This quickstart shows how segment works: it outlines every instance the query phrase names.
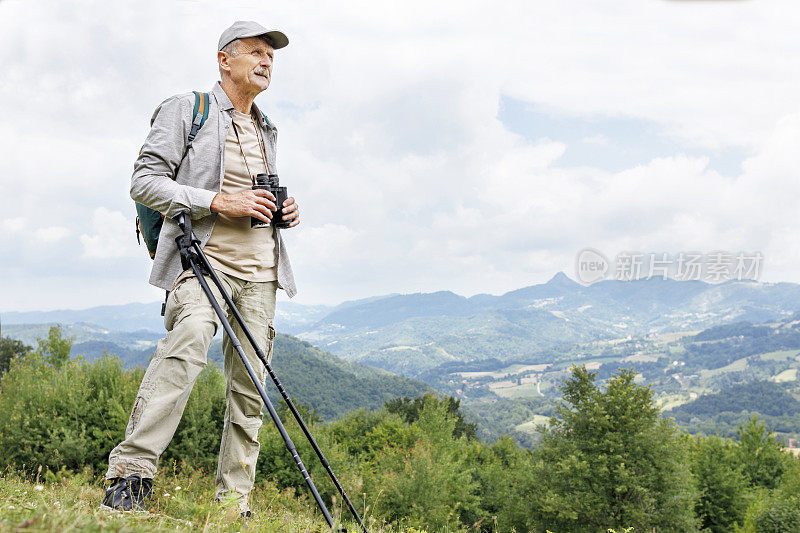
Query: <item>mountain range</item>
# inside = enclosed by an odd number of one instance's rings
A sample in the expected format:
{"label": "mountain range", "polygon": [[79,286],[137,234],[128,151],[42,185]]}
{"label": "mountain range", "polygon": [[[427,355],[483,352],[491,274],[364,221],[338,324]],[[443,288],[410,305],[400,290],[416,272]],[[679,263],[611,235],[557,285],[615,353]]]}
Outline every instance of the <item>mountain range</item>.
{"label": "mountain range", "polygon": [[[735,321],[765,322],[788,317],[800,308],[800,285],[792,283],[765,283],[749,281],[733,281],[717,284],[656,278],[633,281],[604,281],[587,286],[579,284],[561,272],[545,283],[528,286],[499,295],[479,294],[468,298],[449,291],[378,296],[331,306],[309,306],[288,302],[279,302],[275,322],[278,330],[296,336],[347,360],[356,361],[412,377],[443,364],[488,359],[510,360],[523,359],[564,344],[674,331],[698,330]],[[77,311],[2,313],[3,333],[15,325],[39,323],[85,324],[98,328],[96,341],[102,341],[102,330],[136,332],[141,341],[150,343],[163,332],[159,302],[98,307]],[[126,349],[137,350],[135,343],[121,346]]]}

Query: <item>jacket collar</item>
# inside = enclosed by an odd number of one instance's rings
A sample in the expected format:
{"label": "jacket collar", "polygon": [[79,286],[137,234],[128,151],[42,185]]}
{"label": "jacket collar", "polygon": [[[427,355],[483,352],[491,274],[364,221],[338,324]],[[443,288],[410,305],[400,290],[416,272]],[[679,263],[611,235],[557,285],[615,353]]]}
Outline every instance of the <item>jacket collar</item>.
{"label": "jacket collar", "polygon": [[[226,111],[230,111],[234,109],[234,107],[230,99],[221,86],[219,80],[215,85],[212,91],[218,104],[220,109]],[[275,129],[275,127],[259,109],[255,103],[253,103],[252,116],[262,124],[262,127],[266,127],[270,129]]]}
{"label": "jacket collar", "polygon": [[229,111],[235,108],[234,107],[230,99],[221,86],[219,80],[215,85],[212,90],[218,105],[221,110]]}

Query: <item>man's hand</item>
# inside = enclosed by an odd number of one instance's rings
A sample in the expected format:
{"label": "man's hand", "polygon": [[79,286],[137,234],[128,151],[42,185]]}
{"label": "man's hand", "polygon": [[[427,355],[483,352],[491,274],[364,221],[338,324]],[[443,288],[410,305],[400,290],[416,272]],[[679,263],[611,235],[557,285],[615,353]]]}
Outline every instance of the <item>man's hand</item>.
{"label": "man's hand", "polygon": [[298,205],[293,197],[288,197],[283,203],[283,213],[282,220],[286,221],[290,221],[289,228],[297,226],[299,223],[299,210]]}
{"label": "man's hand", "polygon": [[243,217],[250,216],[258,219],[265,223],[269,224],[276,208],[274,195],[268,191],[261,189],[247,190],[233,194],[228,194],[218,193],[212,201],[210,208],[211,212],[220,213],[232,217]]}

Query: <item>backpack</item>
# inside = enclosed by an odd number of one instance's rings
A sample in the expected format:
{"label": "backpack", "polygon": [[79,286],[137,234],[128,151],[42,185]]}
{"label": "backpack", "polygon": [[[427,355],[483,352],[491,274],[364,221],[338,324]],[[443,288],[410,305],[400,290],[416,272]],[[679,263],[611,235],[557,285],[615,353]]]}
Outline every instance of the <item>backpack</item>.
{"label": "backpack", "polygon": [[[135,202],[137,214],[136,223],[136,230],[137,242],[141,245],[140,234],[144,241],[151,259],[154,259],[163,222],[164,217],[161,213],[142,204]],[[185,150],[178,168],[185,158],[196,136],[208,117],[210,97],[208,93],[200,93],[194,90],[195,102],[193,113],[192,126],[187,141]],[[178,170],[176,167],[176,176]]]}

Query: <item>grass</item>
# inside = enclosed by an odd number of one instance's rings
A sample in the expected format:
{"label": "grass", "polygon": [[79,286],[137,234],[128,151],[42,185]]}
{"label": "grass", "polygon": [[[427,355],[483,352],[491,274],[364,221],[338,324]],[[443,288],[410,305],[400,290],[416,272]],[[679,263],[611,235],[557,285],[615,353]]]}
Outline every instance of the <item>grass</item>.
{"label": "grass", "polygon": [[687,403],[692,400],[688,392],[681,392],[683,393],[665,394],[661,395],[656,398],[656,404],[663,412],[673,408]]}
{"label": "grass", "polygon": [[519,424],[514,428],[519,431],[531,434],[536,434],[536,427],[539,425],[545,425],[549,422],[550,417],[542,415],[533,415],[533,420]]}
{"label": "grass", "polygon": [[701,330],[693,331],[676,332],[664,333],[656,336],[656,340],[662,343],[668,343],[675,342],[683,338],[688,336],[692,336],[698,334]]}
{"label": "grass", "polygon": [[[30,479],[7,469],[0,477],[0,531],[13,531],[22,530],[63,532],[74,531],[206,531],[321,532],[331,531],[311,500],[303,494],[298,495],[291,489],[280,490],[272,483],[258,483],[251,494],[250,505],[254,515],[247,521],[240,519],[236,504],[226,505],[212,503],[214,492],[213,477],[199,472],[179,473],[172,469],[162,469],[154,481],[153,497],[147,512],[119,512],[99,509],[106,484],[104,480],[95,478],[89,473],[38,476]],[[358,502],[354,502],[371,532],[381,533],[409,531],[378,524],[363,513]],[[342,516],[346,521],[344,526],[349,532],[361,531],[355,523],[349,523],[349,511],[337,502],[329,509],[337,520]]]}
{"label": "grass", "polygon": [[734,361],[728,365],[717,369],[702,369],[699,373],[702,379],[705,379],[728,372],[739,371],[744,370],[747,366],[747,357],[745,357]]}
{"label": "grass", "polygon": [[798,368],[792,368],[784,371],[773,377],[772,380],[779,383],[793,381],[797,380]]}
{"label": "grass", "polygon": [[776,361],[785,361],[793,359],[798,355],[798,350],[785,350],[783,351],[778,351],[760,354],[759,357],[760,359],[765,361],[769,360]]}
{"label": "grass", "polygon": [[636,354],[638,355],[633,355],[625,357],[626,358],[621,359],[621,363],[638,362],[657,362],[660,354],[654,355],[640,354]]}
{"label": "grass", "polygon": [[510,382],[490,383],[490,390],[499,396],[505,398],[533,398],[540,397],[535,384],[530,384],[516,385]]}

